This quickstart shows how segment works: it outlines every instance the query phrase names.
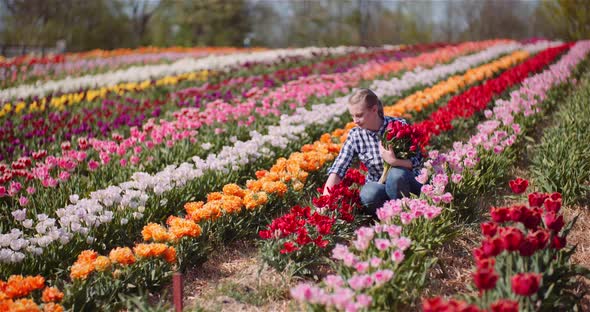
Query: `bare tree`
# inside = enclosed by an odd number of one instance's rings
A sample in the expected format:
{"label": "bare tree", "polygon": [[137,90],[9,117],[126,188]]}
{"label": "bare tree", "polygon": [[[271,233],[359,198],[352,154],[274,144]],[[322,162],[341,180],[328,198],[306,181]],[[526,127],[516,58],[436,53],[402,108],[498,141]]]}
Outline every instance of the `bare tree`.
{"label": "bare tree", "polygon": [[359,32],[360,44],[364,46],[368,46],[368,37],[370,13],[368,5],[369,5],[368,0],[358,0],[358,7],[360,20],[359,23]]}
{"label": "bare tree", "polygon": [[136,42],[140,44],[144,41],[150,20],[158,7],[159,2],[155,2],[143,0],[128,0],[127,4],[131,10],[130,18],[132,23],[132,27]]}

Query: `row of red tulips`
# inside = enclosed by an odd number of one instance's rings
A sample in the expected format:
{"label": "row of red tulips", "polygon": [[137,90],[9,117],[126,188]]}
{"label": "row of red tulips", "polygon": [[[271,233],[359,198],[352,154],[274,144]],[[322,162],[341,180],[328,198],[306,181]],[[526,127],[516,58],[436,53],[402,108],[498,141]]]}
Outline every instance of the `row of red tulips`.
{"label": "row of red tulips", "polygon": [[450,99],[447,105],[439,109],[430,115],[429,118],[415,125],[419,129],[429,137],[425,141],[430,141],[431,137],[453,128],[452,121],[458,118],[468,118],[478,112],[483,111],[493,98],[494,96],[498,96],[511,87],[520,83],[531,74],[540,70],[550,64],[560,55],[569,49],[573,45],[571,43],[552,48],[546,49],[530,59],[517,66],[506,71],[496,78],[487,81],[482,85],[471,88],[467,91]]}

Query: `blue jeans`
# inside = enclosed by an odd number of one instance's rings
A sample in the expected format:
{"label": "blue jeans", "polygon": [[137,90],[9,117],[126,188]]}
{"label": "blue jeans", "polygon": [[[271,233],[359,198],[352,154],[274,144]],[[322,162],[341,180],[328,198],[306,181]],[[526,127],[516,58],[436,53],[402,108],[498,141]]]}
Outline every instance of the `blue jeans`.
{"label": "blue jeans", "polygon": [[415,180],[415,176],[412,171],[404,168],[394,167],[389,169],[387,176],[386,183],[382,184],[377,182],[367,182],[362,188],[360,192],[360,198],[366,213],[371,215],[376,216],[376,210],[382,207],[385,202],[392,199],[397,199],[405,196],[409,196],[409,193],[420,195],[422,184]]}

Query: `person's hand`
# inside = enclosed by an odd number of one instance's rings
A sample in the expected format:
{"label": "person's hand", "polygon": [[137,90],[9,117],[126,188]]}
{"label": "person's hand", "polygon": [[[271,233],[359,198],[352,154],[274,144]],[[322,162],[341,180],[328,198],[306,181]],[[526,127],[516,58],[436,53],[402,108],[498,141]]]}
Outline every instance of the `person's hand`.
{"label": "person's hand", "polygon": [[396,158],[395,154],[392,149],[385,149],[381,142],[379,146],[382,157],[385,162],[391,165],[395,163],[397,160],[397,156]]}

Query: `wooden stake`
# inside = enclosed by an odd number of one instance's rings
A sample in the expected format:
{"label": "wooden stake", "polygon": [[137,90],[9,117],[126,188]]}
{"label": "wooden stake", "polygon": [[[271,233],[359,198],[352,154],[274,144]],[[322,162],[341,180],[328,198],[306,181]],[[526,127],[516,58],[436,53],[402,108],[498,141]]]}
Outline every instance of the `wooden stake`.
{"label": "wooden stake", "polygon": [[177,312],[182,312],[183,308],[183,277],[182,273],[176,271],[173,275],[173,298],[175,310]]}

